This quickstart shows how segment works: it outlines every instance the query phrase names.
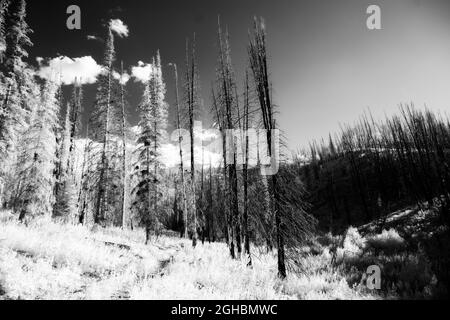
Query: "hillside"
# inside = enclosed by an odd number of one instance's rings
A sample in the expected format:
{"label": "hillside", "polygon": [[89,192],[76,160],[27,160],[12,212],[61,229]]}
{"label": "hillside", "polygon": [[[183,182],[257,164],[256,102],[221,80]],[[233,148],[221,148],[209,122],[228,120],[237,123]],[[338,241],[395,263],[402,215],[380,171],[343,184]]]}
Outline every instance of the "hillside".
{"label": "hillside", "polygon": [[[62,225],[41,221],[27,227],[17,222],[5,211],[0,220],[0,299],[73,299],[77,300],[108,299],[269,299],[368,299],[427,298],[436,293],[436,279],[423,253],[410,251],[404,239],[393,229],[385,230],[380,234],[368,234],[363,238],[354,227],[349,229],[342,247],[335,245],[343,239],[326,235],[313,239],[298,250],[301,272],[290,273],[285,281],[277,278],[276,253],[253,247],[253,268],[247,268],[246,261],[229,259],[225,243],[206,243],[194,249],[189,241],[169,236],[153,237],[150,245],[143,245],[145,239],[143,230],[128,231],[96,228],[90,230],[85,227]],[[380,265],[382,270],[382,290],[367,290],[364,273],[368,266],[374,264]],[[388,218],[388,226],[411,215],[409,210],[403,214],[395,213]],[[368,230],[369,226],[360,229]]]}

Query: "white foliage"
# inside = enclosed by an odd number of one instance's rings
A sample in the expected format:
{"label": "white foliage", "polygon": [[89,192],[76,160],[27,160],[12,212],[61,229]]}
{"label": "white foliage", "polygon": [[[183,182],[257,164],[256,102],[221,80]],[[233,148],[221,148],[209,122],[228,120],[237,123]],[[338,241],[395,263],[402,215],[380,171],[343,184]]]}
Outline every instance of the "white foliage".
{"label": "white foliage", "polygon": [[30,126],[21,139],[17,166],[18,168],[18,179],[17,183],[19,187],[17,197],[21,203],[21,215],[48,215],[54,202],[53,191],[55,180],[53,173],[56,161],[56,150],[57,146],[55,133],[58,125],[58,117],[59,107],[56,95],[58,89],[55,83],[47,81],[41,97],[41,103],[34,115]]}

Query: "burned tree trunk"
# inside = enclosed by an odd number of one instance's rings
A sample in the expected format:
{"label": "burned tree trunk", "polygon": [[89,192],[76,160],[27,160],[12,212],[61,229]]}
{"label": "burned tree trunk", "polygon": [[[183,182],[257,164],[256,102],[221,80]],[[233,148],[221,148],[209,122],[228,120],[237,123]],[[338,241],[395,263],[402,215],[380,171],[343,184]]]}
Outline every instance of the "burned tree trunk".
{"label": "burned tree trunk", "polygon": [[185,181],[184,164],[183,158],[182,137],[180,130],[181,130],[181,120],[179,102],[178,79],[178,74],[177,65],[173,64],[175,76],[175,88],[176,106],[177,124],[177,128],[179,136],[178,137],[178,141],[180,161],[180,172],[182,192],[183,204],[183,214],[184,232],[183,234],[185,238],[188,238],[188,209],[186,191]]}

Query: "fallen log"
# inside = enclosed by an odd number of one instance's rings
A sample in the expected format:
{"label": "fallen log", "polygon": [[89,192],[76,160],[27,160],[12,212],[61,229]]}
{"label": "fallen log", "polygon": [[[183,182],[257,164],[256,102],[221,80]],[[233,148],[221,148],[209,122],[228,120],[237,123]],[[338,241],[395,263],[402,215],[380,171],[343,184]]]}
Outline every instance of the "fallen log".
{"label": "fallen log", "polygon": [[111,246],[116,247],[120,249],[129,250],[127,251],[131,250],[131,246],[126,244],[109,241],[102,240],[86,237],[86,239],[93,240],[93,241],[102,243],[107,246]]}

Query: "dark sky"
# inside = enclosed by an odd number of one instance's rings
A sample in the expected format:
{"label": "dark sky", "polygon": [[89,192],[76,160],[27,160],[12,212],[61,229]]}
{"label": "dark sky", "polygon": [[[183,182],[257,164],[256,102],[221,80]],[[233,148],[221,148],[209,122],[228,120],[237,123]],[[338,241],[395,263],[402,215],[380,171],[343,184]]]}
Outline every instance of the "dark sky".
{"label": "dark sky", "polygon": [[[160,48],[163,63],[176,62],[180,68],[184,66],[185,39],[196,32],[203,95],[207,107],[216,63],[216,26],[219,13],[223,25],[228,25],[231,40],[233,64],[241,80],[247,63],[247,32],[255,15],[264,17],[266,21],[275,102],[280,106],[279,124],[287,135],[289,146],[293,149],[307,145],[309,140],[327,136],[329,131],[337,131],[340,123],[354,122],[368,108],[378,117],[394,112],[398,104],[412,101],[419,106],[426,104],[435,110],[448,111],[450,98],[450,0],[399,0],[393,1],[369,0],[239,0],[224,1],[208,0],[186,1],[116,0],[28,0],[28,22],[35,31],[32,37],[35,46],[30,51],[32,60],[36,57],[53,58],[59,55],[74,57],[92,56],[100,64],[103,53],[103,44],[97,41],[87,40],[87,35],[103,36],[105,23],[112,18],[119,18],[130,28],[129,38],[117,39],[116,46],[118,57],[127,67],[136,66],[138,61],[150,62],[151,57]],[[66,8],[72,4],[80,5],[82,12],[82,28],[79,32],[66,29]],[[380,5],[382,14],[382,30],[369,31],[366,27],[366,8],[371,4]],[[131,119],[136,122],[135,109],[141,94],[141,86],[131,80],[128,85]],[[166,66],[163,70],[168,90],[167,101],[173,106],[173,81],[172,70]],[[90,111],[96,85],[87,85],[86,90],[86,110]]]}

